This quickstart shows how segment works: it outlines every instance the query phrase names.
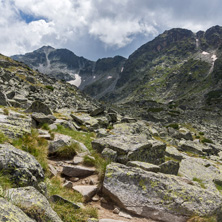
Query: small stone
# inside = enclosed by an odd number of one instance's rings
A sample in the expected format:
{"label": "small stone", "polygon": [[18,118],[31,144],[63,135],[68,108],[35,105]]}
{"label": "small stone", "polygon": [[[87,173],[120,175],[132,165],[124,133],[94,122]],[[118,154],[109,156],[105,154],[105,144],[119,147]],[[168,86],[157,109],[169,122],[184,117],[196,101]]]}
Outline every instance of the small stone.
{"label": "small stone", "polygon": [[120,217],[123,217],[128,219],[132,219],[132,216],[125,212],[122,212],[122,210],[119,214]]}
{"label": "small stone", "polygon": [[70,189],[74,186],[73,185],[71,181],[66,181],[64,185],[63,183],[63,187],[65,187]]}
{"label": "small stone", "polygon": [[77,185],[79,186],[74,186],[73,189],[81,194],[82,194],[82,195],[84,198],[86,202],[90,200],[96,193],[98,189],[97,186],[85,186]]}
{"label": "small stone", "polygon": [[92,199],[92,201],[96,202],[100,200],[100,197],[97,195],[95,195]]}
{"label": "small stone", "polygon": [[73,159],[73,163],[76,165],[83,163],[83,157],[82,157],[78,155],[76,155]]}
{"label": "small stone", "polygon": [[72,177],[68,179],[71,180],[69,181],[75,182],[79,181],[79,178],[77,177]]}
{"label": "small stone", "polygon": [[120,213],[120,209],[117,207],[115,207],[113,211],[114,214],[119,214]]}
{"label": "small stone", "polygon": [[56,176],[58,172],[56,172],[58,171],[54,168],[55,167],[50,164],[48,164],[50,172],[53,176]]}

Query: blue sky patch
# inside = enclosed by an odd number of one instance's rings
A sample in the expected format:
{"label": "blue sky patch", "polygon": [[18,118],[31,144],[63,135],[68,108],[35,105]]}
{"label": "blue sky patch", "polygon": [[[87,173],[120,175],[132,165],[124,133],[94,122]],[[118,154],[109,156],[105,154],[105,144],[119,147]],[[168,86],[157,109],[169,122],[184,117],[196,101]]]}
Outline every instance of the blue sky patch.
{"label": "blue sky patch", "polygon": [[22,20],[24,20],[27,24],[31,22],[36,21],[37,21],[42,19],[46,21],[48,20],[44,17],[41,17],[37,16],[37,17],[33,15],[24,13],[23,11],[19,10],[20,18],[21,16]]}

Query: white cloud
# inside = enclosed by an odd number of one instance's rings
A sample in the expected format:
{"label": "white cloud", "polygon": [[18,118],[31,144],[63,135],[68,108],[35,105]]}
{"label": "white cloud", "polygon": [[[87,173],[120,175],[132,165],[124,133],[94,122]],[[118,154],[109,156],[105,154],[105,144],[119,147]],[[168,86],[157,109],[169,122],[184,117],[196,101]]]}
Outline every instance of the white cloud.
{"label": "white cloud", "polygon": [[[194,1],[190,0],[184,1],[172,0],[168,1],[164,0],[93,0],[0,0],[0,52],[7,55],[22,53],[33,50],[44,45],[51,45],[57,47],[62,47],[67,44],[71,50],[76,48],[83,39],[89,39],[94,44],[100,42],[101,47],[105,47],[109,49],[113,49],[123,48],[129,45],[138,35],[149,36],[157,35],[159,30],[163,31],[175,27],[181,27],[191,29],[195,31],[208,28],[213,25],[220,24],[222,17],[220,4],[220,0],[198,0]],[[37,20],[28,23],[21,17],[20,12],[33,17]],[[89,49],[82,49],[86,52]]]}

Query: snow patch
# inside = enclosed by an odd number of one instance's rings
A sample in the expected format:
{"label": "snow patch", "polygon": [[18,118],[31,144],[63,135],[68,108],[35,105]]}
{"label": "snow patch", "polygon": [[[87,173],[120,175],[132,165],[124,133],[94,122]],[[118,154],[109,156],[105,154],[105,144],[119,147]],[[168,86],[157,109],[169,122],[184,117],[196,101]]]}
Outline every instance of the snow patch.
{"label": "snow patch", "polygon": [[70,85],[75,85],[75,86],[79,87],[81,83],[81,77],[77,74],[75,74],[75,80],[68,81],[68,83],[72,84]]}
{"label": "snow patch", "polygon": [[97,78],[95,77],[97,76],[93,76],[93,79]]}
{"label": "snow patch", "polygon": [[124,68],[123,66],[121,69],[121,74],[123,72]]}
{"label": "snow patch", "polygon": [[113,77],[112,76],[108,76],[107,79],[112,79]]}
{"label": "snow patch", "polygon": [[202,54],[205,55],[209,55],[209,53],[205,51],[203,51]]}
{"label": "snow patch", "polygon": [[214,63],[217,59],[217,56],[215,54],[211,56],[211,58],[213,61]]}

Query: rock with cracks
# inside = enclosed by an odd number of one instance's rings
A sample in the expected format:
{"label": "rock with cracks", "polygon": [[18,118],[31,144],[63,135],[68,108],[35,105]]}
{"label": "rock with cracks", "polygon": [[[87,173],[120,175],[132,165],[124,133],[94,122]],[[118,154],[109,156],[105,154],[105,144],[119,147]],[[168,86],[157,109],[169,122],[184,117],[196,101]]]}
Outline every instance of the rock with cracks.
{"label": "rock with cracks", "polygon": [[187,184],[185,179],[171,175],[167,175],[159,173],[148,172],[137,168],[129,167],[117,163],[113,163],[107,166],[103,187],[103,192],[107,195],[121,208],[138,215],[157,220],[168,222],[176,221],[179,222],[184,222],[193,215],[204,216],[220,215],[222,212],[222,197],[199,187],[194,185]]}

